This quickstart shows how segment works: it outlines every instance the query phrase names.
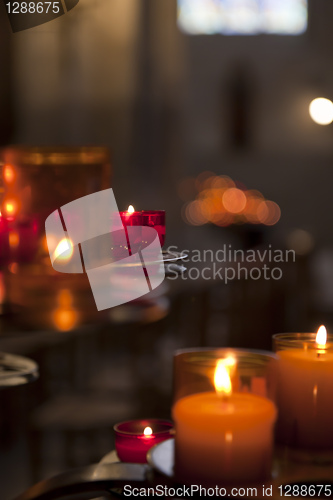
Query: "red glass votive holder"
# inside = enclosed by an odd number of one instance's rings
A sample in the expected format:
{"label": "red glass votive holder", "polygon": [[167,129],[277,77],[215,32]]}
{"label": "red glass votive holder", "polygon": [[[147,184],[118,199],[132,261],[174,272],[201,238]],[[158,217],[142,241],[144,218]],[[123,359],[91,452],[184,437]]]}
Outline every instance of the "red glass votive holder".
{"label": "red glass votive holder", "polygon": [[0,218],[0,264],[4,264],[12,262],[32,262],[38,253],[39,235],[39,226],[37,218],[29,217],[18,220],[7,220],[3,218]]}
{"label": "red glass votive holder", "polygon": [[[121,461],[129,463],[146,463],[147,452],[155,445],[172,437],[173,424],[167,420],[153,419],[149,419],[145,420],[132,420],[119,423],[114,426],[115,436],[115,445],[118,457]],[[145,429],[149,429],[153,432],[150,434],[145,435]]]}
{"label": "red glass votive holder", "polygon": [[[165,210],[156,210],[152,211],[144,210],[142,213],[142,226],[147,226],[155,228],[158,233],[161,245],[163,247],[165,240]],[[142,240],[145,241],[145,232],[143,227],[142,234]]]}
{"label": "red glass votive holder", "polygon": [[137,211],[131,212],[125,211],[121,211],[120,216],[124,227],[132,227],[131,234],[131,254],[135,253],[139,250],[141,246],[142,234],[142,213]]}

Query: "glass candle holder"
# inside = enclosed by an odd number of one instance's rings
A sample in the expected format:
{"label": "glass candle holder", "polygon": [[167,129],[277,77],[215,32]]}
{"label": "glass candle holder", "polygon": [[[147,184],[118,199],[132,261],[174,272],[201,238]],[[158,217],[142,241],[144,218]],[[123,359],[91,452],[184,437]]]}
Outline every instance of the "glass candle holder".
{"label": "glass candle holder", "polygon": [[115,436],[115,445],[118,457],[121,461],[129,463],[146,463],[147,452],[155,445],[172,437],[173,424],[167,420],[153,419],[148,419],[144,420],[132,420],[119,423],[114,426]]}
{"label": "glass candle holder", "polygon": [[[163,247],[165,240],[165,210],[144,210],[140,213],[142,213],[142,226],[144,226],[153,227],[158,233],[161,245]],[[142,229],[142,237],[143,243],[147,239],[145,232],[144,227]]]}
{"label": "glass candle holder", "polygon": [[279,414],[277,425],[277,436],[278,442],[286,446],[289,451],[289,458],[297,460],[319,462],[333,461],[333,434],[331,430],[333,418],[333,404],[332,400],[333,388],[333,335],[327,335],[327,342],[323,345],[316,343],[316,333],[287,333],[273,335],[273,345],[278,357],[278,376],[277,399]]}
{"label": "glass candle holder", "polygon": [[174,358],[174,401],[172,413],[175,424],[175,476],[177,480],[186,484],[204,484],[210,486],[229,484],[255,483],[269,478],[271,474],[273,443],[273,430],[277,412],[274,404],[276,379],[276,357],[271,353],[232,349],[200,350],[177,351]]}
{"label": "glass candle holder", "polygon": [[2,205],[2,212],[3,216],[20,215],[28,216],[38,214],[43,218],[43,223],[49,214],[63,205],[83,196],[110,187],[110,154],[107,148],[98,146],[80,147],[60,147],[56,146],[42,147],[10,146],[0,151],[0,160],[3,165],[2,175],[4,186],[4,199]]}
{"label": "glass candle holder", "polygon": [[142,212],[134,211],[135,212],[121,211],[120,216],[124,227],[131,227],[131,253],[133,254],[137,252],[141,248],[142,236]]}
{"label": "glass candle holder", "polygon": [[[42,237],[44,232],[45,222],[48,215],[62,206],[80,197],[108,188],[110,184],[110,154],[107,148],[98,146],[86,147],[42,147],[11,146],[0,150],[0,185],[3,185],[3,194],[0,198],[0,211],[3,219],[10,223],[8,232],[0,227],[0,246],[9,246],[4,261],[24,262],[33,260],[37,255],[37,249],[43,250]],[[20,236],[16,245],[14,236],[11,242],[7,245],[9,231]]]}

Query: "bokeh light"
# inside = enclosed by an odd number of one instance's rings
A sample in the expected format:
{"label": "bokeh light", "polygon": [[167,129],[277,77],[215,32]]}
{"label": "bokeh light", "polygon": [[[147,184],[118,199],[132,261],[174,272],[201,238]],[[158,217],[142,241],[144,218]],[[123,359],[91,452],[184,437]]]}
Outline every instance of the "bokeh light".
{"label": "bokeh light", "polygon": [[226,210],[231,213],[236,214],[241,213],[244,209],[246,205],[246,196],[244,192],[240,189],[236,188],[228,188],[224,193],[222,199],[223,204]]}
{"label": "bokeh light", "polygon": [[20,237],[18,232],[17,231],[13,231],[9,233],[9,244],[11,248],[17,248],[19,245],[20,241]]}
{"label": "bokeh light", "polygon": [[[275,202],[265,199],[263,195],[257,190],[248,190],[242,183],[233,181],[230,177],[221,175],[219,176],[210,172],[206,171],[198,175],[197,179],[187,177],[180,181],[178,185],[182,188],[178,190],[179,197],[186,202],[182,208],[182,217],[185,222],[190,225],[198,226],[210,223],[215,225],[224,227],[234,224],[262,224],[270,226],[275,224],[279,221],[281,214],[280,208]],[[186,188],[191,188],[192,196],[192,200],[188,200],[191,190]],[[184,196],[183,186],[185,186],[186,195]]]}
{"label": "bokeh light", "polygon": [[306,255],[310,253],[313,249],[315,244],[313,236],[307,231],[299,228],[291,231],[287,237],[287,246],[295,251],[297,255]]}
{"label": "bokeh light", "polygon": [[72,306],[73,302],[73,296],[70,290],[66,289],[63,289],[58,292],[57,301],[59,306],[53,313],[53,321],[55,326],[58,330],[63,332],[72,330],[76,326],[78,322],[78,314],[75,308]]}
{"label": "bokeh light", "polygon": [[273,201],[262,200],[258,206],[257,213],[258,219],[262,224],[270,226],[275,224],[279,221],[281,214],[280,207]]}
{"label": "bokeh light", "polygon": [[4,181],[8,184],[10,184],[14,182],[16,177],[16,174],[14,168],[10,165],[5,165],[3,169],[3,173]]}
{"label": "bokeh light", "polygon": [[14,218],[17,214],[19,210],[19,205],[16,199],[12,198],[8,198],[3,201],[3,207],[2,211],[4,216],[8,218]]}
{"label": "bokeh light", "polygon": [[322,125],[329,125],[333,120],[333,105],[332,101],[326,98],[316,98],[310,103],[309,108],[309,112],[311,117],[315,123]]}

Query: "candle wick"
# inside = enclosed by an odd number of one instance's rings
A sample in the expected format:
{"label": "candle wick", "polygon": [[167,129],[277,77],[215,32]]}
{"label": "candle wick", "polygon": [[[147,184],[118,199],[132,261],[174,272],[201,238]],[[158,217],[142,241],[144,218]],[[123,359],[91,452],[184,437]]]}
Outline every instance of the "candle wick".
{"label": "candle wick", "polygon": [[317,358],[320,358],[320,353],[318,351],[317,355]]}
{"label": "candle wick", "polygon": [[228,394],[227,394],[224,392],[222,392],[220,396],[221,396],[221,399],[223,403],[227,403],[229,401],[229,397]]}

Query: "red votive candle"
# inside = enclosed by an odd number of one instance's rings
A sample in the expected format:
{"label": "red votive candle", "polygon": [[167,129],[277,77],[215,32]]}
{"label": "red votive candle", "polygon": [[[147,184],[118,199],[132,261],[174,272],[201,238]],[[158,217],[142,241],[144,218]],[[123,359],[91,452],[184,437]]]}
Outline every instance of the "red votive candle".
{"label": "red votive candle", "polygon": [[2,265],[8,262],[9,258],[9,251],[8,230],[8,224],[6,220],[0,214],[0,265]]}
{"label": "red votive candle", "polygon": [[[148,210],[144,210],[142,213],[142,226],[147,226],[155,228],[159,236],[160,241],[162,248],[165,241],[165,210],[156,210],[152,211]],[[142,238],[145,242],[145,232],[143,227],[142,234]]]}
{"label": "red votive candle", "polygon": [[36,256],[38,251],[39,235],[39,227],[37,218],[28,217],[24,219],[16,220],[8,220],[0,217],[0,263],[2,264],[12,262],[32,262]]}
{"label": "red votive candle", "polygon": [[114,426],[115,436],[115,445],[118,457],[121,461],[129,463],[145,463],[147,462],[146,458],[148,450],[157,444],[172,437],[171,431],[173,428],[173,424],[169,421],[157,419],[149,419],[145,420],[132,420],[119,423]]}
{"label": "red votive candle", "polygon": [[128,210],[120,212],[120,216],[124,227],[132,227],[131,234],[131,240],[130,245],[132,254],[137,252],[140,249],[142,237],[142,215],[140,211],[135,211],[131,205]]}

